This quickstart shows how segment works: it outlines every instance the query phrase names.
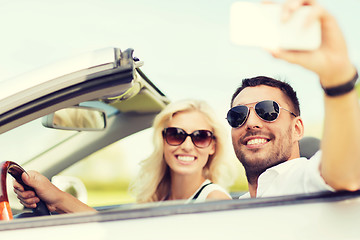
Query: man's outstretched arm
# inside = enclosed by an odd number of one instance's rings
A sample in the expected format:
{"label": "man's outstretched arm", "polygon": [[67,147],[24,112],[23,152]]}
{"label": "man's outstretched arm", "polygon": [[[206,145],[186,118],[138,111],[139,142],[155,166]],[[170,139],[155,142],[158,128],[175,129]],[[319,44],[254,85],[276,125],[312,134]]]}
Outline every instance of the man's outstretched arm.
{"label": "man's outstretched arm", "polygon": [[[320,172],[325,181],[336,190],[360,190],[360,109],[358,95],[354,89],[339,96],[329,96],[324,93],[325,115],[324,128],[321,148],[323,153],[321,161]],[[312,17],[320,19],[322,28],[322,43],[319,49],[312,51],[288,51],[280,50],[272,52],[274,57],[283,59],[292,63],[298,64],[318,74],[322,88],[330,88],[339,86],[345,84],[353,79],[357,71],[350,60],[345,40],[341,30],[338,25],[335,18],[313,0],[289,0],[284,5],[284,18],[290,17],[292,12],[302,5],[311,5],[315,8]]]}

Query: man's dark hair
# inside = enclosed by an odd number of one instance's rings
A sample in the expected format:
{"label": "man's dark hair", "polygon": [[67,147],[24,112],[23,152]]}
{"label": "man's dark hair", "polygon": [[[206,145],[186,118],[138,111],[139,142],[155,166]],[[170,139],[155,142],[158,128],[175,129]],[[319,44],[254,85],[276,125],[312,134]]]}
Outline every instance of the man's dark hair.
{"label": "man's dark hair", "polygon": [[300,108],[299,101],[297,97],[296,93],[294,90],[288,83],[277,80],[269,77],[263,76],[258,76],[258,77],[243,79],[242,81],[242,85],[236,89],[235,93],[233,94],[230,107],[232,107],[233,102],[237,95],[244,89],[248,87],[253,87],[261,85],[264,85],[272,87],[277,88],[283,92],[288,98],[291,101],[293,109],[291,110],[298,116],[300,116]]}

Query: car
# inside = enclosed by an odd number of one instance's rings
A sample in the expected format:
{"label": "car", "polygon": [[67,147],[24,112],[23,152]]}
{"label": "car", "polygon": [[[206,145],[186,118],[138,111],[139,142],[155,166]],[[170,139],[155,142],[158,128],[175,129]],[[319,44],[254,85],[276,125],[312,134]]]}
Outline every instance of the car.
{"label": "car", "polygon": [[[238,199],[238,193],[232,193],[235,199],[186,204],[182,201],[170,201],[140,204],[133,203],[96,205],[97,213],[52,214],[31,212],[20,205],[15,199],[11,199],[11,176],[17,177],[25,169],[35,169],[50,179],[56,179],[56,175],[96,152],[107,147],[120,140],[150,128],[155,115],[171,101],[141,69],[144,62],[134,56],[134,50],[109,47],[95,51],[51,65],[7,81],[0,82],[0,143],[3,147],[0,159],[2,163],[1,180],[1,207],[0,236],[5,239],[19,238],[34,239],[42,238],[59,239],[67,238],[106,239],[120,238],[143,239],[215,239],[224,237],[232,239],[357,239],[359,235],[358,222],[360,211],[360,192],[325,192],[254,199]],[[86,202],[87,196],[80,179],[60,178],[58,184],[73,187],[79,198]],[[301,145],[303,156],[310,156],[319,148],[319,140],[308,137]],[[76,122],[60,121],[68,114],[73,117],[75,111],[82,119],[91,116],[89,122],[94,124],[79,124],[79,117]]]}

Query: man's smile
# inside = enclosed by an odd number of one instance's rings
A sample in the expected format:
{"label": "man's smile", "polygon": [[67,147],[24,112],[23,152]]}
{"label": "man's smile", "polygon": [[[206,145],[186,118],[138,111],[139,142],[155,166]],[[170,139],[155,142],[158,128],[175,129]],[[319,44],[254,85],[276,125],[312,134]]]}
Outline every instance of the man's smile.
{"label": "man's smile", "polygon": [[243,146],[244,145],[249,148],[257,148],[261,147],[265,145],[275,138],[275,136],[274,135],[269,133],[267,134],[264,133],[259,131],[254,131],[250,132],[251,131],[247,132],[241,140],[240,142]]}
{"label": "man's smile", "polygon": [[262,145],[270,141],[270,140],[263,138],[255,138],[248,140],[246,143],[247,146],[252,145]]}

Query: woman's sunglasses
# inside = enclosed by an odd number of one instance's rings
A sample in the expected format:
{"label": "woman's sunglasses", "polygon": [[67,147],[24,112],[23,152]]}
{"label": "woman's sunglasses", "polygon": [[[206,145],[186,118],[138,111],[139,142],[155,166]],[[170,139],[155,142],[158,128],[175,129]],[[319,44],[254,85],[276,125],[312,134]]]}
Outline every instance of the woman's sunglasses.
{"label": "woman's sunglasses", "polygon": [[204,148],[209,146],[211,142],[215,137],[214,137],[212,132],[208,130],[197,130],[189,134],[182,129],[181,128],[169,127],[170,128],[166,128],[162,131],[163,137],[168,144],[173,146],[177,146],[182,144],[186,139],[189,135],[190,136],[193,143],[196,147],[200,148]]}
{"label": "woman's sunglasses", "polygon": [[[255,104],[254,108],[256,113],[259,118],[267,122],[271,122],[275,121],[278,117],[280,113],[280,109],[282,109],[288,112],[294,116],[294,117],[298,117],[294,113],[284,108],[280,107],[278,103],[274,101],[270,100],[265,100],[259,102]],[[228,111],[227,116],[227,120],[231,127],[236,128],[238,128],[242,126],[246,121],[249,115],[250,109],[252,107],[249,107],[244,105],[240,105],[232,108]]]}

